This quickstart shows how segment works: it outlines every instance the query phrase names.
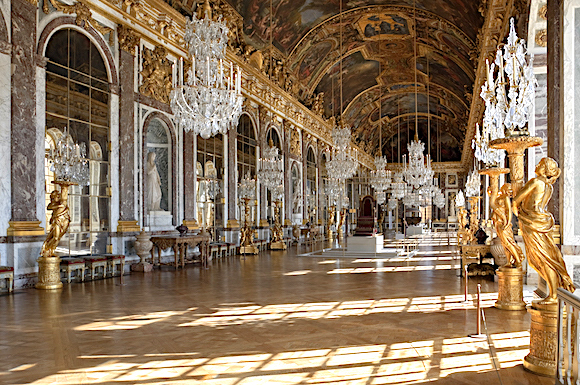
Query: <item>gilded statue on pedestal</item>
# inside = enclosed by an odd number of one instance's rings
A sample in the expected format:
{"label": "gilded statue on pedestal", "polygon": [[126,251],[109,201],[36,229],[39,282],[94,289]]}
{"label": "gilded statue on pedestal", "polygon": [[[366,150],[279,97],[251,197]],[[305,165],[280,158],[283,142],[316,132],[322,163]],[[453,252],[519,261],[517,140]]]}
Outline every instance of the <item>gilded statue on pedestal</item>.
{"label": "gilded statue on pedestal", "polygon": [[575,290],[572,280],[568,274],[560,251],[553,239],[552,232],[554,225],[554,219],[551,213],[545,209],[551,197],[553,189],[553,184],[560,175],[561,171],[554,159],[546,157],[539,162],[535,169],[536,177],[529,180],[513,199],[513,213],[518,216],[529,263],[547,283],[549,288],[549,295],[538,303],[545,304],[557,303],[557,288],[561,287],[571,292]]}
{"label": "gilded statue on pedestal", "polygon": [[467,231],[467,210],[462,206],[458,206],[458,221],[459,227],[457,235],[458,240],[458,244],[466,244],[470,243],[472,239],[472,235],[468,229]]}
{"label": "gilded statue on pedestal", "polygon": [[488,189],[490,196],[490,204],[492,211],[492,218],[498,238],[499,238],[504,249],[505,253],[508,258],[508,265],[514,267],[520,267],[524,258],[523,252],[514,239],[514,235],[512,229],[511,219],[512,215],[512,207],[510,199],[513,194],[513,191],[510,183],[506,183],[501,188],[499,192],[496,196],[492,196],[492,191]]}
{"label": "gilded statue on pedestal", "polygon": [[61,239],[66,233],[68,229],[70,221],[70,215],[67,201],[68,197],[68,185],[61,185],[60,190],[55,189],[50,196],[51,200],[47,207],[48,210],[52,210],[52,213],[50,221],[50,230],[42,246],[41,252],[41,256],[47,258],[55,256],[55,251]]}

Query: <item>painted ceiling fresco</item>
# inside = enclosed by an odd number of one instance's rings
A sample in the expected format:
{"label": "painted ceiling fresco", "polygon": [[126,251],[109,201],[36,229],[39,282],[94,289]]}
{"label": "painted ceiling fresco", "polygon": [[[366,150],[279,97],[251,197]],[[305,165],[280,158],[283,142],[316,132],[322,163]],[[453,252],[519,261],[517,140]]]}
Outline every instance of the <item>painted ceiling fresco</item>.
{"label": "painted ceiling fresco", "polygon": [[[343,115],[347,124],[351,125],[354,141],[373,155],[379,154],[379,137],[383,138],[383,144],[399,142],[406,153],[407,136],[396,132],[402,123],[412,126],[418,121],[420,139],[426,142],[430,127],[438,123],[441,132],[431,141],[437,152],[441,151],[441,161],[460,161],[468,113],[473,93],[474,65],[470,58],[477,55],[475,40],[484,21],[478,10],[481,0],[303,0],[272,0],[272,15],[269,1],[257,0],[210,0],[228,2],[243,18],[244,40],[257,49],[267,49],[271,32],[274,45],[284,59],[284,64],[297,80],[299,100],[307,100],[324,91],[324,113],[326,117]],[[184,3],[194,9],[193,0],[180,1],[182,13],[188,13]],[[390,145],[384,145],[382,151],[390,156],[398,155]],[[340,74],[342,60],[342,101],[340,97]],[[417,114],[415,114],[415,91],[417,95]],[[340,2],[344,12],[339,16]],[[427,111],[427,95],[429,95],[429,111]],[[379,121],[379,105],[383,116]]]}

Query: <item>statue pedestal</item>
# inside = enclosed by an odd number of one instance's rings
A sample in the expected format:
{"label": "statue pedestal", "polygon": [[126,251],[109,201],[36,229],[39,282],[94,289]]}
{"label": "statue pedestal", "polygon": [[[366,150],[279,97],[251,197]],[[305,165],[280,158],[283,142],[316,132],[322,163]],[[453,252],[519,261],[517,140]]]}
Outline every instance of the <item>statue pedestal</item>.
{"label": "statue pedestal", "polygon": [[152,272],[153,268],[153,266],[151,263],[145,262],[133,264],[131,266],[131,271],[138,272],[142,272],[147,273]]}
{"label": "statue pedestal", "polygon": [[521,311],[526,309],[526,304],[523,300],[523,273],[521,267],[515,267],[503,266],[497,270],[499,287],[498,291],[499,291],[497,303],[495,303],[495,307],[502,310]]}
{"label": "statue pedestal", "polygon": [[38,272],[38,281],[36,285],[36,289],[50,290],[61,289],[63,285],[60,279],[60,257],[56,256],[51,257],[42,257],[38,258],[39,271]]}
{"label": "statue pedestal", "polygon": [[275,241],[277,242],[272,242],[270,245],[270,249],[275,250],[285,250],[287,249],[286,244],[284,241]]}
{"label": "statue pedestal", "polygon": [[355,252],[372,253],[381,252],[384,247],[384,238],[382,234],[374,236],[354,236],[349,238],[347,244],[347,252]]}
{"label": "statue pedestal", "polygon": [[524,369],[540,375],[554,377],[556,372],[557,337],[558,303],[548,304],[542,304],[534,302],[528,309],[532,317],[530,331],[530,352],[524,359]]}
{"label": "statue pedestal", "polygon": [[240,246],[239,254],[258,254],[259,250],[253,245],[249,245],[251,246]]}
{"label": "statue pedestal", "polygon": [[173,221],[173,217],[171,212],[165,211],[150,211],[149,214],[149,227],[151,231],[162,230],[174,230]]}

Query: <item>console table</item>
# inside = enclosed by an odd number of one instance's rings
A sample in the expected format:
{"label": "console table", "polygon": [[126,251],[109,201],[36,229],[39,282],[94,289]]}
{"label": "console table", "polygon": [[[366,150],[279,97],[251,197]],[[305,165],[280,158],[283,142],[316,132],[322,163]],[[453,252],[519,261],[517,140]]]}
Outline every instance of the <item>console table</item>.
{"label": "console table", "polygon": [[155,255],[154,251],[157,247],[158,263],[160,266],[161,262],[161,251],[171,247],[174,252],[175,268],[177,269],[181,265],[182,269],[185,264],[185,257],[188,246],[194,247],[199,245],[200,257],[203,266],[206,266],[208,262],[210,235],[187,235],[183,236],[175,235],[154,236],[150,238],[153,245],[151,250],[152,262],[155,266]]}

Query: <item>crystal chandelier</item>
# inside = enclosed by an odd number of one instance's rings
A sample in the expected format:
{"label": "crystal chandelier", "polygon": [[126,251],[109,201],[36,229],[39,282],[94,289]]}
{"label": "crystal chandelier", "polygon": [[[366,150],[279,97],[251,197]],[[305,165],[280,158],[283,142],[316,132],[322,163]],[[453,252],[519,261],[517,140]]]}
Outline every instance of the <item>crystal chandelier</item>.
{"label": "crystal chandelier", "polygon": [[330,178],[345,180],[353,177],[358,167],[358,163],[356,157],[356,151],[353,157],[349,152],[351,133],[350,128],[343,126],[341,122],[339,125],[334,127],[331,132],[334,146],[334,153],[332,159],[326,163],[327,172]]}
{"label": "crystal chandelier", "polygon": [[479,173],[475,170],[473,170],[469,175],[466,184],[465,188],[466,196],[469,197],[475,197],[479,196],[480,192],[481,183],[480,181],[480,177]]}
{"label": "crystal chandelier", "polygon": [[375,164],[376,170],[371,171],[371,185],[377,193],[384,192],[390,188],[391,182],[391,171],[386,169],[387,165],[387,160],[385,156],[380,157],[375,157]]}
{"label": "crystal chandelier", "polygon": [[455,203],[457,207],[464,207],[465,205],[465,199],[464,194],[462,190],[461,189],[457,195],[456,195],[455,199]]}
{"label": "crystal chandelier", "polygon": [[335,178],[328,178],[325,184],[325,194],[329,200],[329,205],[332,206],[337,204],[340,198],[340,194],[342,193],[342,187],[339,180]]}
{"label": "crystal chandelier", "polygon": [[[487,65],[487,82],[482,86],[481,97],[486,101],[486,110],[484,114],[484,131],[491,140],[499,138],[517,136],[529,136],[527,124],[532,113],[535,99],[535,88],[537,84],[533,69],[533,56],[528,52],[525,40],[518,38],[515,29],[513,17],[510,21],[510,31],[506,44],[497,51],[495,61],[491,66]],[[496,67],[498,71],[497,78],[493,79]]]}
{"label": "crystal chandelier", "polygon": [[229,30],[219,16],[216,22],[212,20],[211,11],[208,0],[202,5],[206,15],[198,19],[194,13],[191,19],[187,21],[184,38],[186,42],[191,60],[191,67],[187,72],[187,78],[184,85],[184,70],[183,59],[180,59],[179,82],[174,78],[170,104],[178,125],[187,132],[192,131],[205,139],[220,133],[224,134],[232,127],[236,125],[242,111],[242,104],[244,99],[241,95],[241,70],[237,65],[235,71],[232,63],[228,64],[223,62],[225,55],[225,48],[228,42]]}
{"label": "crystal chandelier", "polygon": [[423,155],[425,144],[419,140],[416,133],[414,141],[408,144],[408,148],[409,154],[407,163],[405,158],[403,161],[405,165],[404,166],[403,174],[407,183],[417,189],[428,182],[433,178],[434,173],[431,167],[429,154],[425,159],[424,153]]}
{"label": "crystal chandelier", "polygon": [[398,200],[395,198],[392,197],[388,199],[388,201],[387,206],[388,210],[394,210],[396,208]]}
{"label": "crystal chandelier", "polygon": [[283,166],[283,161],[279,154],[279,149],[273,145],[272,140],[270,140],[270,146],[263,151],[264,156],[259,159],[258,172],[258,178],[261,184],[272,190],[281,184],[282,184],[284,175]]}
{"label": "crystal chandelier", "polygon": [[80,185],[89,185],[89,173],[88,160],[86,157],[86,146],[84,142],[79,145],[75,143],[72,137],[68,132],[68,127],[65,127],[64,132],[60,137],[54,148],[52,146],[48,152],[47,157],[50,164],[50,171],[54,172],[55,176],[55,180],[71,182]]}
{"label": "crystal chandelier", "polygon": [[445,198],[443,192],[439,189],[438,189],[435,194],[433,198],[433,203],[437,208],[442,209],[445,205]]}
{"label": "crystal chandelier", "polygon": [[385,203],[386,201],[386,191],[382,190],[384,191],[377,191],[375,195],[376,195],[376,198],[377,204],[381,205]]}
{"label": "crystal chandelier", "polygon": [[256,195],[256,180],[251,178],[248,172],[243,179],[242,179],[238,185],[238,195],[242,200],[247,199],[255,199]]}
{"label": "crystal chandelier", "polygon": [[272,194],[272,197],[274,201],[280,201],[283,199],[284,193],[284,186],[282,183],[278,185],[271,190]]}
{"label": "crystal chandelier", "polygon": [[391,184],[392,197],[398,199],[400,199],[404,197],[406,190],[406,183],[404,182],[403,175],[401,172],[396,172],[393,177],[393,180]]}

